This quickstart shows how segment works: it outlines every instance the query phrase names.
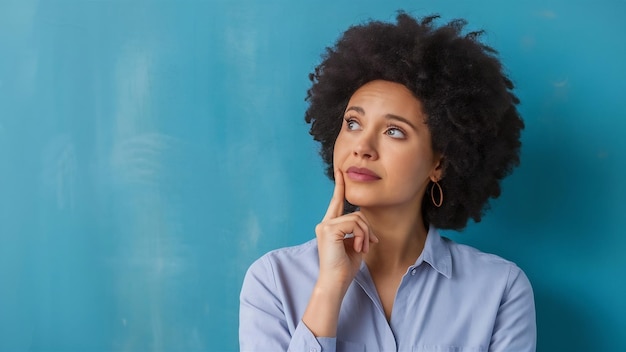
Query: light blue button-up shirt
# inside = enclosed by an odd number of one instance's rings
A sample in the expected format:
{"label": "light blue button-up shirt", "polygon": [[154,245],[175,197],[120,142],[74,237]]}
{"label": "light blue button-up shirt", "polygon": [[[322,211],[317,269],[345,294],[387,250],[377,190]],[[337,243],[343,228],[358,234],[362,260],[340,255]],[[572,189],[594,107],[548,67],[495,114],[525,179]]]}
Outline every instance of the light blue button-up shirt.
{"label": "light blue button-up shirt", "polygon": [[434,351],[438,352],[449,351],[463,352],[470,351],[535,351],[536,339],[536,326],[533,293],[529,280],[518,266],[497,256],[485,253],[442,237],[431,227],[422,253],[413,265],[408,268],[397,290],[390,321],[387,320],[367,266],[363,263],[345,296],[341,307],[336,338],[315,337],[301,320],[318,276],[319,265],[316,240],[312,240],[301,245],[272,251],[253,263],[246,274],[241,293],[239,336],[241,351],[275,352],[280,351]]}

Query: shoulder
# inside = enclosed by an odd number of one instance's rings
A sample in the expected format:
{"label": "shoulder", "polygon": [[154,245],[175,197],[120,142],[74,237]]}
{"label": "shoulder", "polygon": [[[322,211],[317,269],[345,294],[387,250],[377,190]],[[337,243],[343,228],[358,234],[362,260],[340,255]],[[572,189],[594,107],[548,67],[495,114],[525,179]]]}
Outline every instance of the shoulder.
{"label": "shoulder", "polygon": [[317,243],[316,239],[313,239],[301,244],[293,246],[285,247],[273,250],[265,254],[261,258],[265,258],[272,261],[278,261],[291,260],[299,258],[303,256],[307,257],[313,255],[317,256]]}
{"label": "shoulder", "polygon": [[480,266],[498,267],[502,266],[503,267],[515,266],[517,265],[513,262],[495,254],[487,253],[468,245],[458,243],[448,238],[442,237],[442,239],[447,245],[451,253],[452,258],[465,263]]}
{"label": "shoulder", "polygon": [[280,248],[268,252],[252,263],[249,268],[246,276],[269,275],[274,277],[277,275],[287,276],[295,275],[303,271],[310,271],[313,269],[317,270],[318,266],[317,241],[313,239],[302,244],[294,246]]}
{"label": "shoulder", "polygon": [[447,238],[442,238],[449,248],[452,261],[452,265],[453,271],[452,276],[462,280],[470,280],[476,283],[484,282],[488,282],[492,285],[500,286],[504,291],[510,290],[512,286],[525,287],[530,290],[530,282],[521,268],[515,263],[500,256],[494,254],[483,252],[473,247],[466,245],[457,243]]}
{"label": "shoulder", "polygon": [[299,245],[280,248],[268,252],[255,261],[251,266],[251,268],[262,265],[280,266],[293,264],[295,262],[317,260],[317,242],[315,238],[311,240]]}
{"label": "shoulder", "polygon": [[488,317],[491,334],[490,343],[490,350],[527,351],[535,350],[536,338],[536,332],[534,296],[531,284],[528,278],[521,268],[513,262],[497,255],[483,252],[475,248],[445,239],[452,258],[452,280],[462,294],[463,299],[476,309],[482,317]]}
{"label": "shoulder", "polygon": [[276,309],[285,309],[283,302],[289,302],[289,307],[296,309],[284,311],[295,326],[306,305],[309,296],[313,288],[319,273],[319,265],[316,240],[312,240],[300,245],[273,250],[265,254],[251,264],[245,275],[241,291],[241,301],[251,305],[270,305],[274,307],[284,307]]}

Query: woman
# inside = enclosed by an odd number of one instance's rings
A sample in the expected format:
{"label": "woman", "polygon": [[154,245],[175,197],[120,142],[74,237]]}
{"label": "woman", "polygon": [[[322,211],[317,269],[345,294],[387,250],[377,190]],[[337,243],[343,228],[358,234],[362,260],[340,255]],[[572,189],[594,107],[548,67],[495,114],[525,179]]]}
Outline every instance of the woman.
{"label": "woman", "polygon": [[311,75],[312,85],[307,98],[310,104],[305,116],[315,140],[321,142],[321,156],[328,166],[327,174],[335,180],[335,189],[324,219],[315,227],[316,239],[295,247],[276,250],[257,260],[247,272],[241,294],[240,319],[240,344],[243,351],[533,351],[537,342],[532,288],[525,274],[513,263],[439,236],[437,229],[464,229],[469,218],[479,222],[490,199],[500,195],[500,182],[519,163],[520,133],[524,125],[517,111],[518,99],[512,94],[513,84],[504,74],[493,49],[476,41],[479,33],[461,34],[465,21],[459,20],[437,27],[432,16],[419,21],[402,12],[395,23],[371,22],[348,29]]}

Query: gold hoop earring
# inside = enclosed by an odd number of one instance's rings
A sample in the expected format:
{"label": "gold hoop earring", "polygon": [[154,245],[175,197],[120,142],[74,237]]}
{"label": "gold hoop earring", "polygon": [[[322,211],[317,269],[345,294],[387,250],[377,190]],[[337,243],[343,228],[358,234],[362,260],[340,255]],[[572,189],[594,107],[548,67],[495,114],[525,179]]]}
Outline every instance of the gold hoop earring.
{"label": "gold hoop earring", "polygon": [[[443,192],[441,187],[436,180],[432,183],[431,190],[431,199],[433,203],[437,208],[441,207],[441,206],[443,202]],[[439,193],[439,200],[438,204],[435,200],[434,193],[435,184],[437,186]]]}

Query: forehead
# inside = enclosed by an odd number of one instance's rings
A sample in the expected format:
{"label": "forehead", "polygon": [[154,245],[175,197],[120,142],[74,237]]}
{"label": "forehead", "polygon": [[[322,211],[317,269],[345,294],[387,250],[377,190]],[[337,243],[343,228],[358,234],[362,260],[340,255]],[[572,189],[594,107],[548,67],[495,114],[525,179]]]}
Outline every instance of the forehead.
{"label": "forehead", "polygon": [[408,119],[412,119],[424,121],[424,116],[421,103],[408,88],[401,84],[394,82],[379,80],[369,82],[357,89],[350,99],[347,108],[356,106],[362,109],[366,115],[371,114],[392,114],[402,116]]}

